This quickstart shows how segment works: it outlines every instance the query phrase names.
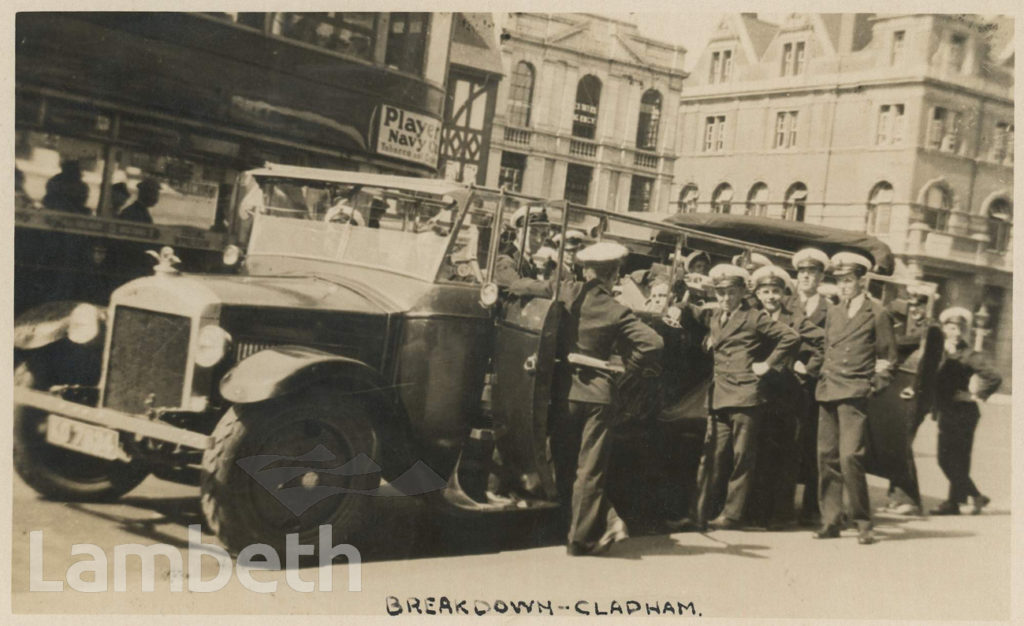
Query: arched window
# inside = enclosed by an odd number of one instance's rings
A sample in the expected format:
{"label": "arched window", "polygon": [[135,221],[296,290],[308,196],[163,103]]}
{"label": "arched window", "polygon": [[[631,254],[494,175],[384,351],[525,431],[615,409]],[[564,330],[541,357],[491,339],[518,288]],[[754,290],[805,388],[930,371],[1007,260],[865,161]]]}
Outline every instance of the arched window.
{"label": "arched window", "polygon": [[928,188],[924,196],[924,208],[922,217],[925,224],[935,231],[946,231],[948,224],[949,213],[953,205],[952,193],[946,185],[940,182],[935,182]]}
{"label": "arched window", "polygon": [[806,206],[806,200],[808,193],[806,186],[802,183],[798,182],[790,186],[786,194],[784,208],[786,219],[797,221],[804,221]]}
{"label": "arched window", "polygon": [[1004,198],[997,198],[990,203],[987,211],[989,240],[988,249],[995,252],[1006,252],[1009,248],[1013,211],[1012,202]]}
{"label": "arched window", "polygon": [[693,213],[697,212],[697,206],[699,195],[697,184],[689,183],[681,190],[679,198],[679,212],[684,213]]}
{"label": "arched window", "polygon": [[892,185],[885,180],[876,184],[870,192],[866,207],[865,224],[865,231],[872,234],[877,233],[887,233],[890,225],[893,190]]}
{"label": "arched window", "polygon": [[721,183],[715,190],[713,194],[711,208],[713,213],[717,213],[726,214],[730,213],[733,190],[731,186],[727,183]]}
{"label": "arched window", "polygon": [[507,115],[509,126],[529,127],[531,114],[531,107],[535,78],[535,73],[532,65],[524,61],[520,61],[516,66],[511,78]]}
{"label": "arched window", "polygon": [[601,81],[593,75],[585,75],[578,83],[576,96],[572,134],[577,137],[593,140],[596,136],[596,130],[601,91]]}
{"label": "arched window", "polygon": [[748,193],[746,209],[746,215],[757,216],[763,216],[767,214],[768,202],[768,186],[762,182],[758,182],[753,185]]}
{"label": "arched window", "polygon": [[642,95],[636,141],[637,148],[651,150],[655,150],[657,145],[662,98],[660,93],[652,88]]}

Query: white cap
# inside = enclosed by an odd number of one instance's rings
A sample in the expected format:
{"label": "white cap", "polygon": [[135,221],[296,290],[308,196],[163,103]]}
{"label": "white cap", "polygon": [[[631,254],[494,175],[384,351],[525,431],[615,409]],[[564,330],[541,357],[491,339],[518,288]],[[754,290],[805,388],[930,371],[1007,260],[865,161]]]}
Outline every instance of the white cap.
{"label": "white cap", "polygon": [[[749,262],[744,265],[744,267],[751,270],[771,264],[770,259],[764,255],[756,252],[751,252],[749,258]],[[732,264],[738,266],[739,266],[743,258],[744,254],[742,253],[732,257]]]}
{"label": "white cap", "polygon": [[755,289],[764,286],[775,286],[792,290],[792,282],[788,274],[776,265],[767,265],[759,268],[751,274],[751,280]]}
{"label": "white cap", "polygon": [[872,267],[872,262],[867,258],[862,255],[856,253],[843,251],[838,253],[831,258],[831,270],[834,276],[838,276],[856,272],[860,277],[867,273]]}
{"label": "white cap", "polygon": [[[586,235],[582,231],[571,229],[565,232],[566,242],[565,249],[568,251],[572,251],[577,250],[585,244],[588,239]],[[560,244],[563,236],[562,233],[558,233],[551,239],[556,246]]]}
{"label": "white cap", "polygon": [[532,257],[534,260],[553,261],[557,258],[557,251],[548,246],[543,246],[533,253]]}
{"label": "white cap", "polygon": [[964,324],[966,326],[971,326],[973,319],[973,314],[967,309],[963,307],[956,306],[945,309],[941,312],[938,319],[942,323],[952,322]]}
{"label": "white cap", "polygon": [[576,261],[585,266],[612,263],[617,263],[626,257],[629,253],[629,249],[619,243],[602,241],[593,244],[584,248],[576,254]]}
{"label": "white cap", "polygon": [[816,267],[824,272],[829,266],[829,257],[822,251],[815,248],[804,248],[795,253],[792,258],[792,262],[793,268],[798,270],[807,267]]}
{"label": "white cap", "polygon": [[744,269],[735,265],[729,264],[719,264],[710,269],[708,276],[713,282],[715,287],[725,287],[735,285],[740,285],[745,287],[750,279],[750,274]]}
{"label": "white cap", "polygon": [[693,263],[696,259],[700,258],[704,258],[710,266],[711,261],[710,257],[705,251],[697,250],[692,252],[685,257],[685,266],[686,271],[690,271]]}
{"label": "white cap", "polygon": [[522,206],[514,212],[511,219],[514,226],[518,227],[522,226],[524,218],[529,214],[530,218],[530,222],[542,222],[547,223],[548,219],[545,207],[541,205]]}

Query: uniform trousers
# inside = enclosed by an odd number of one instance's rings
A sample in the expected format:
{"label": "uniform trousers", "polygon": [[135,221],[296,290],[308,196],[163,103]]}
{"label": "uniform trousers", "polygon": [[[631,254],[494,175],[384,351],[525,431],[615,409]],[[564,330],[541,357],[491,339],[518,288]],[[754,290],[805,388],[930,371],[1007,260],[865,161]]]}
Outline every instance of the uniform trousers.
{"label": "uniform trousers", "polygon": [[799,467],[797,448],[797,416],[792,408],[796,403],[786,403],[780,400],[773,400],[766,407],[766,415],[762,425],[756,463],[753,490],[748,496],[747,510],[749,518],[756,523],[788,522],[794,519],[794,503]]}
{"label": "uniform trousers", "polygon": [[814,384],[804,385],[804,392],[800,400],[800,411],[797,423],[797,432],[799,463],[799,482],[803,482],[804,488],[802,494],[800,515],[802,519],[810,519],[819,516],[817,443],[819,412],[819,407],[814,398]]}
{"label": "uniform trousers", "polygon": [[697,478],[698,488],[695,516],[699,524],[721,515],[733,521],[741,521],[748,495],[753,482],[753,475],[757,457],[757,444],[764,412],[762,407],[727,408],[710,412],[703,452]]}
{"label": "uniform trousers", "polygon": [[819,402],[818,447],[819,497],[823,525],[839,526],[843,512],[844,488],[848,498],[851,518],[860,526],[871,525],[870,504],[864,466],[867,446],[867,433],[866,398],[851,398],[838,401]]}
{"label": "uniform trousers", "polygon": [[912,446],[916,433],[924,419],[925,412],[921,403],[916,400],[907,407],[903,417],[905,422],[907,443],[905,454],[906,455],[905,470],[898,475],[891,477],[888,490],[888,495],[891,501],[900,504],[909,504],[920,507],[921,499]]}
{"label": "uniform trousers", "polygon": [[605,489],[612,442],[609,430],[612,420],[611,409],[606,405],[581,402],[570,402],[555,413],[551,429],[551,447],[560,499],[571,507],[569,521],[568,542],[578,544],[587,549],[595,548],[608,533],[618,533],[620,538],[626,534],[626,527],[608,498]]}
{"label": "uniform trousers", "polygon": [[965,503],[967,496],[977,497],[981,495],[970,477],[971,455],[975,430],[981,414],[975,402],[955,402],[938,408],[937,414],[938,428],[938,463],[950,483],[948,501],[957,504]]}

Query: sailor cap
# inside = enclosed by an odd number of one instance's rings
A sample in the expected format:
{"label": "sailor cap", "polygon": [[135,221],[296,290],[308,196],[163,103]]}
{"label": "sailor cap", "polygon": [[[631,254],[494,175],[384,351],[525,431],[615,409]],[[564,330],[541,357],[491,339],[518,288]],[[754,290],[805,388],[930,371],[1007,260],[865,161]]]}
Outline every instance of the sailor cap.
{"label": "sailor cap", "polygon": [[831,266],[831,270],[834,276],[839,276],[851,273],[856,273],[859,277],[864,275],[872,268],[872,262],[864,256],[856,253],[844,251],[836,254],[830,260]]}
{"label": "sailor cap", "polygon": [[629,254],[629,249],[619,243],[602,241],[593,244],[584,248],[576,254],[576,261],[584,266],[589,266],[613,263],[618,263]]}
{"label": "sailor cap", "polygon": [[785,289],[791,287],[791,280],[787,273],[779,267],[774,265],[767,265],[761,267],[754,271],[751,277],[752,282],[755,288],[766,286],[775,286]]}
{"label": "sailor cap", "polygon": [[738,254],[732,258],[732,265],[741,266],[749,271],[753,271],[760,267],[771,265],[770,259],[761,253],[751,252],[749,256],[749,259],[744,262],[744,253]]}
{"label": "sailor cap", "polygon": [[744,269],[735,265],[729,264],[719,264],[710,269],[708,277],[712,280],[715,287],[727,287],[737,285],[745,287],[750,279],[750,274]]}
{"label": "sailor cap", "polygon": [[963,324],[969,327],[972,323],[973,315],[969,310],[963,307],[956,306],[945,309],[941,312],[939,316],[940,323],[945,323],[950,322]]}
{"label": "sailor cap", "polygon": [[795,253],[792,259],[793,268],[798,270],[803,268],[814,267],[823,271],[829,267],[829,257],[822,251],[815,248],[804,248]]}
{"label": "sailor cap", "polygon": [[[588,238],[582,231],[571,229],[566,231],[565,236],[566,241],[565,250],[570,251],[575,251],[582,247],[586,242]],[[557,246],[560,244],[563,237],[562,233],[556,233],[552,239],[553,243]]]}
{"label": "sailor cap", "polygon": [[541,223],[548,223],[548,217],[545,207],[541,205],[530,205],[521,207],[514,212],[511,219],[515,227],[522,227],[524,219],[528,214],[530,223],[538,222]]}

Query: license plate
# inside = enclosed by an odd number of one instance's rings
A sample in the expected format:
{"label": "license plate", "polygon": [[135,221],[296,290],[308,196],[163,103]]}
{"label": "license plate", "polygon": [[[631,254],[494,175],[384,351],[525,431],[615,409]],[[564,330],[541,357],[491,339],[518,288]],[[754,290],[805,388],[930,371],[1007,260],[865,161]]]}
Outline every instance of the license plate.
{"label": "license plate", "polygon": [[110,460],[123,458],[124,454],[119,445],[119,435],[118,431],[77,421],[51,414],[47,418],[46,441],[51,444],[93,456]]}

